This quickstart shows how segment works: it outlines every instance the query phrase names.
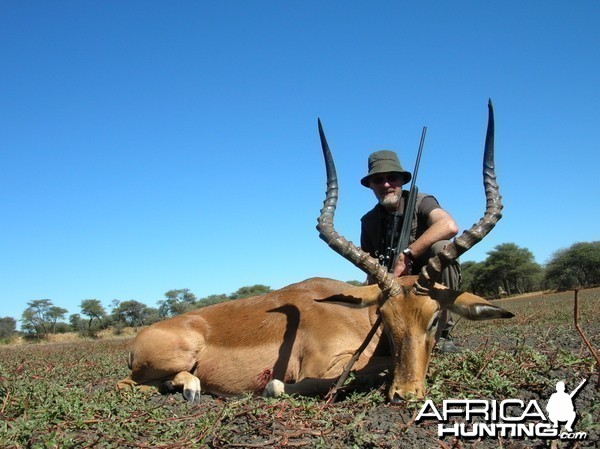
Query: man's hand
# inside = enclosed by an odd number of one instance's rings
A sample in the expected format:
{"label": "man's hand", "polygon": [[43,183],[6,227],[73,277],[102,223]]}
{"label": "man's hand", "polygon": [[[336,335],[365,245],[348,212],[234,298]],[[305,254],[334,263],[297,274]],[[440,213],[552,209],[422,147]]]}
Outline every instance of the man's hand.
{"label": "man's hand", "polygon": [[399,256],[396,264],[394,268],[393,273],[394,277],[406,276],[411,274],[412,264],[412,258],[403,253],[399,255]]}

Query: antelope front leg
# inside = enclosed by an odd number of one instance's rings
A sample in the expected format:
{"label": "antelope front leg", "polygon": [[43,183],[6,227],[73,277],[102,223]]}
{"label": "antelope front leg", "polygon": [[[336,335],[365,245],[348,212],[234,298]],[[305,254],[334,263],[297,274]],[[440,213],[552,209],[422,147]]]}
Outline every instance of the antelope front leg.
{"label": "antelope front leg", "polygon": [[312,395],[325,395],[334,384],[336,379],[328,379],[306,378],[295,383],[285,383],[276,379],[271,380],[266,386],[263,392],[263,397],[278,397],[285,393],[286,394],[297,394],[309,396]]}
{"label": "antelope front leg", "polygon": [[[317,395],[324,395],[328,393],[335,384],[340,375],[327,378],[306,378],[294,383],[285,383],[277,379],[272,379],[266,386],[262,395],[265,397],[278,397],[284,394]],[[373,357],[366,366],[357,371],[353,371],[355,380],[359,382],[371,382],[377,379],[377,376],[392,365],[392,357]],[[342,369],[338,367],[338,372]]]}
{"label": "antelope front leg", "polygon": [[177,374],[170,380],[166,380],[164,383],[165,387],[172,391],[179,389],[183,389],[183,395],[186,400],[190,402],[193,402],[197,396],[199,397],[201,390],[200,380],[192,374],[186,371],[182,371]]}

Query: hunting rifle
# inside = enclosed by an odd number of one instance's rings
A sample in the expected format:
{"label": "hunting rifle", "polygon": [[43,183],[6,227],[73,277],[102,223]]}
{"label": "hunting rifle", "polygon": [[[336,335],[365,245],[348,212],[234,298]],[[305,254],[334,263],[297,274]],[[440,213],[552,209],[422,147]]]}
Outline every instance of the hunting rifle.
{"label": "hunting rifle", "polygon": [[[427,129],[424,125],[422,132],[420,143],[411,182],[408,198],[404,212],[404,217],[400,234],[397,242],[395,246],[391,246],[391,253],[388,262],[392,261],[391,265],[388,265],[388,271],[393,272],[394,268],[401,253],[409,246],[409,242],[418,189],[416,183],[420,161]],[[397,230],[398,220],[398,211],[394,215],[392,234],[392,238],[394,238]]]}

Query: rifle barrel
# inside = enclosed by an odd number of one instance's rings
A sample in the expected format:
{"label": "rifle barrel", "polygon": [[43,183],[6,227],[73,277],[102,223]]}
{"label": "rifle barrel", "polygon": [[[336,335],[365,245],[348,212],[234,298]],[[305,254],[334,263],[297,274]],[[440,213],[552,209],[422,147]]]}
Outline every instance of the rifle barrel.
{"label": "rifle barrel", "polygon": [[418,188],[416,184],[417,177],[427,129],[426,125],[423,128],[412,178],[412,180],[406,207],[404,213],[404,217],[402,227],[396,247],[395,246],[394,259],[390,271],[392,271],[395,266],[401,252],[408,247],[412,225],[412,219],[416,202],[416,198],[418,193]]}
{"label": "rifle barrel", "polygon": [[420,163],[421,156],[423,148],[427,130],[427,126],[424,126],[422,132],[419,148],[416,161],[415,164],[415,168],[413,172],[413,174],[411,186],[415,185],[419,167]]}

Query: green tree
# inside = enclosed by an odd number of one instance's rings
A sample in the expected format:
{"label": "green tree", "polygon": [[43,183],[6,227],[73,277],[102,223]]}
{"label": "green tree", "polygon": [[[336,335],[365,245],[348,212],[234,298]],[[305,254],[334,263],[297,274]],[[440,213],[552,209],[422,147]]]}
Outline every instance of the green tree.
{"label": "green tree", "polygon": [[80,306],[82,314],[88,317],[88,331],[91,331],[94,319],[96,319],[100,326],[103,326],[103,321],[106,317],[106,312],[100,301],[96,299],[87,299],[82,301]]}
{"label": "green tree", "polygon": [[121,302],[116,306],[112,313],[115,321],[124,323],[128,326],[137,328],[139,326],[148,324],[148,318],[151,314],[151,311],[157,309],[151,309],[144,304],[135,300]]}
{"label": "green tree", "polygon": [[262,295],[267,293],[271,291],[271,288],[269,286],[258,284],[255,285],[242,287],[228,297],[233,300],[238,299],[254,296]]}
{"label": "green tree", "polygon": [[364,286],[365,284],[365,282],[363,281],[354,280],[350,280],[345,282],[347,283],[354,286]]}
{"label": "green tree", "polygon": [[461,263],[461,290],[468,291],[480,295],[485,295],[484,288],[485,287],[482,283],[482,274],[485,267],[484,262],[465,261]]}
{"label": "green tree", "polygon": [[228,301],[230,300],[229,296],[228,296],[224,294],[213,294],[199,300],[198,299],[197,306],[200,307],[204,307],[215,304]]}
{"label": "green tree", "polygon": [[496,246],[493,250],[488,253],[485,264],[487,283],[495,282],[497,285],[496,289],[502,288],[508,295],[530,291],[538,289],[542,277],[543,271],[540,265],[535,262],[533,254],[526,248],[521,248],[513,243],[505,243]]}
{"label": "green tree", "polygon": [[149,325],[162,320],[164,318],[160,316],[159,311],[157,308],[150,307],[146,307],[145,312],[144,321],[143,319],[144,325]]}
{"label": "green tree", "polygon": [[58,323],[58,321],[64,319],[66,314],[68,313],[68,310],[57,306],[51,306],[48,312],[47,317],[50,327],[51,331],[53,334],[57,333],[57,324],[60,324],[63,332],[65,331],[66,327],[66,323]]}
{"label": "green tree", "polygon": [[600,241],[582,242],[576,243],[568,248],[557,250],[546,265],[545,281],[547,286],[563,290],[579,287],[587,287],[600,284]]}
{"label": "green tree", "polygon": [[0,319],[0,339],[7,340],[11,339],[14,335],[16,331],[16,320],[11,317],[4,317]]}
{"label": "green tree", "polygon": [[71,314],[69,317],[69,323],[73,331],[77,332],[82,333],[85,327],[85,321],[81,318],[80,314]]}
{"label": "green tree", "polygon": [[506,293],[495,277],[491,267],[487,265],[485,261],[483,262],[466,261],[461,263],[461,275],[462,279],[461,284],[461,289],[485,297],[499,297]]}
{"label": "green tree", "polygon": [[171,290],[165,293],[166,299],[159,301],[159,315],[162,317],[169,317],[182,314],[191,310],[196,307],[197,300],[196,296],[187,289],[180,289],[176,290]]}
{"label": "green tree", "polygon": [[46,338],[50,332],[55,332],[58,319],[63,319],[68,310],[55,306],[50,299],[43,299],[41,300],[35,300],[28,302],[28,308],[23,312],[21,322],[24,331],[39,338]]}

